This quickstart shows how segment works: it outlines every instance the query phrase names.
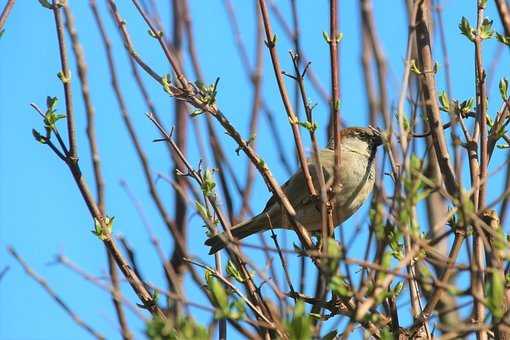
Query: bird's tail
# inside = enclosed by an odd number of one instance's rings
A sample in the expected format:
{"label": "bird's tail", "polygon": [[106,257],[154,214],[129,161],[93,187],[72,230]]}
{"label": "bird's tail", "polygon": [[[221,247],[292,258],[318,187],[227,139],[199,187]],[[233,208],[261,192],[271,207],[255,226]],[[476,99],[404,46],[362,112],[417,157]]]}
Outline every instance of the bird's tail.
{"label": "bird's tail", "polygon": [[[251,219],[236,225],[231,228],[231,232],[234,239],[240,240],[245,238],[262,230],[264,230],[268,222],[267,216],[260,214]],[[226,242],[228,242],[228,236],[223,232],[213,236],[205,241],[205,245],[210,246],[211,248],[209,254],[213,254],[222,249],[226,247]]]}

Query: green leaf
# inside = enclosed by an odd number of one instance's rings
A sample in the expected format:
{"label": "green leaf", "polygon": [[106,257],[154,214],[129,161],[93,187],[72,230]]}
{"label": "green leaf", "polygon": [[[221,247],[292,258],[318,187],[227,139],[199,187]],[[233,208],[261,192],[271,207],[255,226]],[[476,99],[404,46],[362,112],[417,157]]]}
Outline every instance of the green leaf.
{"label": "green leaf", "polygon": [[305,310],[304,301],[297,299],[294,309],[294,315],[291,321],[287,323],[287,327],[289,335],[289,339],[298,340],[307,340],[312,338],[312,334],[313,326],[310,316],[306,314]]}
{"label": "green leaf", "polygon": [[244,277],[231,260],[228,260],[227,268],[226,270],[229,276],[235,279],[237,282],[242,283],[246,281]]}
{"label": "green leaf", "polygon": [[474,34],[473,30],[468,20],[463,16],[459,25],[459,28],[461,32],[461,34],[465,35],[470,41],[474,42],[475,37]]}
{"label": "green leaf", "polygon": [[94,234],[103,241],[104,241],[111,237],[111,233],[113,228],[114,216],[110,217],[106,216],[105,215],[103,224],[101,224],[101,222],[95,218],[94,221],[94,230],[92,230],[93,235]]}
{"label": "green leaf", "polygon": [[329,44],[331,40],[330,39],[329,34],[325,31],[323,31],[322,34],[324,41]]}
{"label": "green leaf", "polygon": [[342,249],[340,244],[334,239],[330,237],[329,237],[327,241],[327,253],[328,259],[327,264],[328,262],[328,268],[330,271],[330,273],[336,273],[337,270],[339,265],[339,261],[342,255]]}
{"label": "green leaf", "polygon": [[496,33],[496,39],[500,42],[508,46],[510,46],[510,36],[505,36],[499,33]]}
{"label": "green leaf", "polygon": [[416,60],[415,59],[411,59],[410,62],[410,71],[417,75],[419,75],[423,73],[421,72],[416,64]]}
{"label": "green leaf", "polygon": [[498,271],[493,271],[489,283],[487,295],[487,303],[488,307],[494,316],[497,320],[501,319],[505,312],[504,310],[505,296],[505,277],[502,272]]}
{"label": "green leaf", "polygon": [[504,78],[502,78],[499,83],[499,89],[502,100],[505,101],[508,99],[508,79]]}
{"label": "green leaf", "polygon": [[397,298],[400,294],[402,291],[404,287],[404,281],[400,281],[391,289],[391,293],[392,297]]}
{"label": "green leaf", "polygon": [[441,105],[440,109],[445,112],[450,112],[450,101],[446,91],[442,90],[439,96],[439,100]]}
{"label": "green leaf", "polygon": [[207,285],[209,292],[210,292],[215,305],[219,308],[219,313],[216,318],[222,318],[228,315],[229,307],[228,299],[228,295],[224,287],[214,275],[209,275],[207,278]]}
{"label": "green leaf", "polygon": [[459,108],[462,114],[464,115],[468,113],[473,110],[474,106],[474,99],[472,98],[470,98],[465,100],[461,103]]}
{"label": "green leaf", "polygon": [[396,339],[394,335],[388,327],[386,327],[382,329],[380,339],[383,340],[394,340]]}
{"label": "green leaf", "polygon": [[41,135],[37,130],[33,129],[32,130],[32,134],[36,141],[40,143],[45,144],[47,142],[47,138]]}
{"label": "green leaf", "polygon": [[336,275],[331,278],[331,280],[329,284],[329,288],[337,295],[341,297],[351,297],[353,294],[349,285],[345,278],[339,275]]}
{"label": "green leaf", "polygon": [[170,95],[170,96],[174,96],[174,94],[171,88],[172,85],[170,75],[168,74],[166,75],[164,75],[161,79],[164,91]]}
{"label": "green leaf", "polygon": [[214,171],[210,169],[206,169],[203,176],[202,181],[203,179],[202,186],[202,190],[204,194],[208,197],[212,197],[215,195],[215,191],[214,191],[216,184],[214,180],[213,172]]}
{"label": "green leaf", "polygon": [[53,5],[47,0],[38,0],[41,6],[47,9],[53,10],[51,9],[53,9]]}
{"label": "green leaf", "polygon": [[480,30],[479,35],[481,39],[489,39],[493,37],[495,33],[493,29],[492,28],[493,21],[488,19],[489,18],[485,18],[480,26]]}

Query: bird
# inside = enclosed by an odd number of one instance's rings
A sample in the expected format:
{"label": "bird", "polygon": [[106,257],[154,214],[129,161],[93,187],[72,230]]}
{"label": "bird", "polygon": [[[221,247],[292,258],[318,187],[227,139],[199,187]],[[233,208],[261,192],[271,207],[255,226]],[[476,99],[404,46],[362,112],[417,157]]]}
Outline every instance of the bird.
{"label": "bird", "polygon": [[[357,211],[372,191],[375,183],[375,157],[377,149],[383,142],[380,130],[370,127],[350,127],[339,130],[341,157],[339,173],[339,183],[333,187],[335,158],[334,143],[332,139],[326,148],[319,151],[319,155],[326,185],[333,195],[333,223],[337,227]],[[307,188],[302,170],[298,170],[281,187],[283,191],[296,211],[296,219],[309,231],[316,232],[321,230],[321,203],[319,198],[310,195]],[[291,223],[274,194],[267,202],[262,212],[252,218],[231,227],[230,231],[234,239],[241,240],[253,234],[272,228],[292,229]],[[227,237],[224,232],[214,235],[205,241],[205,245],[211,246],[209,254],[213,254],[226,247]],[[307,165],[315,188],[319,188],[319,181],[313,158],[308,158]]]}

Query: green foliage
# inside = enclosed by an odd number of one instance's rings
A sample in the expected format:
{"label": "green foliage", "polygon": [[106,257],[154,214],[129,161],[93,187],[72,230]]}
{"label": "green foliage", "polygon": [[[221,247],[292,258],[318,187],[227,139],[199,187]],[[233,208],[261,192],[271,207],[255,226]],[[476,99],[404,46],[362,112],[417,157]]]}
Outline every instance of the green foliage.
{"label": "green foliage", "polygon": [[465,35],[470,41],[474,42],[475,38],[475,31],[471,26],[468,20],[468,19],[463,16],[458,26],[461,32],[461,34]]}
{"label": "green foliage", "polygon": [[342,247],[337,241],[330,237],[327,241],[327,254],[328,258],[327,263],[328,270],[332,273],[336,273],[337,270],[339,265],[339,261],[342,255]]}
{"label": "green foliage", "polygon": [[392,340],[396,339],[394,335],[391,330],[387,327],[386,327],[381,330],[381,335],[380,339],[383,340]]}
{"label": "green foliage", "polygon": [[52,131],[56,130],[56,124],[59,120],[64,119],[66,115],[56,113],[56,109],[58,101],[57,97],[52,97],[48,96],[46,100],[46,107],[47,105],[46,111],[43,115],[43,122],[46,133],[44,139],[39,137],[43,137],[38,133],[33,131],[33,134],[36,139],[37,140],[42,143],[50,139]]}
{"label": "green foliage", "polygon": [[508,100],[508,79],[504,78],[502,78],[499,83],[499,89],[501,97],[504,101]]}
{"label": "green foliage", "polygon": [[506,36],[496,32],[496,39],[500,42],[508,46],[510,46],[510,36]]}
{"label": "green foliage", "polygon": [[94,234],[103,241],[111,237],[111,234],[113,227],[114,216],[110,217],[106,216],[105,215],[103,225],[99,220],[95,219],[94,220],[95,224],[94,229],[92,232]]}
{"label": "green foliage", "polygon": [[341,297],[351,297],[353,294],[351,288],[346,280],[343,276],[339,275],[336,275],[331,278],[329,285],[329,288],[337,295]]}
{"label": "green foliage", "polygon": [[163,32],[162,31],[158,31],[154,32],[152,29],[148,29],[148,34],[152,37],[156,39],[158,39],[162,37],[163,36]]}
{"label": "green foliage", "polygon": [[498,320],[503,316],[505,311],[504,307],[505,299],[505,278],[504,274],[500,271],[495,270],[491,273],[487,288],[487,306],[495,318]]}
{"label": "green foliage", "polygon": [[68,73],[66,76],[66,73],[62,71],[61,71],[57,73],[57,77],[65,84],[65,83],[69,83],[71,80],[71,74],[69,70],[68,69]]}
{"label": "green foliage", "polygon": [[218,319],[228,318],[236,320],[241,319],[244,315],[245,309],[244,302],[239,299],[229,298],[228,292],[223,285],[215,275],[211,271],[206,271],[207,288],[209,292],[213,302],[216,308],[215,314],[215,318]]}
{"label": "green foliage", "polygon": [[294,309],[294,314],[292,319],[286,323],[286,327],[289,335],[289,339],[298,340],[307,340],[312,338],[312,328],[313,326],[311,317],[307,314],[305,310],[305,306],[303,301],[298,299],[296,302]]}
{"label": "green foliage", "polygon": [[59,8],[63,6],[63,5],[64,4],[59,1],[55,1],[55,5],[54,5],[47,0],[38,0],[41,6],[47,9],[53,10],[55,8]]}
{"label": "green foliage", "polygon": [[172,87],[171,78],[169,74],[165,75],[161,78],[161,79],[164,91],[170,95],[170,96],[174,96],[174,94],[171,88]]}
{"label": "green foliage", "polygon": [[146,335],[151,340],[182,340],[186,339],[193,340],[203,340],[210,339],[207,328],[195,322],[194,318],[188,317],[180,317],[177,321],[176,325],[173,325],[171,319],[164,320],[156,316],[147,322],[146,327]]}
{"label": "green foliage", "polygon": [[315,122],[305,121],[298,121],[298,124],[306,129],[311,132],[315,132],[318,126],[317,125]]}
{"label": "green foliage", "polygon": [[231,260],[228,260],[227,266],[226,270],[228,274],[228,276],[234,278],[237,282],[242,283],[246,282],[246,278]]}
{"label": "green foliage", "polygon": [[266,46],[270,49],[275,47],[277,40],[277,36],[275,33],[272,38],[271,37],[270,41],[264,41]]}
{"label": "green foliage", "polygon": [[220,78],[216,78],[215,82],[213,84],[207,85],[206,85],[200,81],[196,81],[195,84],[199,91],[198,94],[198,100],[201,104],[208,105],[214,105],[216,101],[217,89],[217,88]]}
{"label": "green foliage", "polygon": [[439,100],[441,105],[440,110],[441,110],[445,112],[450,112],[450,101],[447,93],[444,90],[440,92],[439,96]]}
{"label": "green foliage", "polygon": [[210,197],[214,197],[215,195],[215,189],[214,191],[216,184],[214,180],[213,171],[214,170],[208,169],[206,169],[203,174],[202,179],[202,187],[201,189],[205,196]]}
{"label": "green foliage", "polygon": [[485,18],[480,26],[480,29],[478,33],[481,39],[490,39],[495,36],[494,35],[495,33],[493,29],[492,30],[493,21],[488,19],[489,18]]}

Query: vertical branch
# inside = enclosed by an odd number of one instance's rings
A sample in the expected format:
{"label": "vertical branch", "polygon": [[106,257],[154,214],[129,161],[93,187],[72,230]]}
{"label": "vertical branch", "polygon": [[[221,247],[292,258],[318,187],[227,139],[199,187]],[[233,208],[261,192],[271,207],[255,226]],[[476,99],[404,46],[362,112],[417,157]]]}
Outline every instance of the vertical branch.
{"label": "vertical branch", "polygon": [[[474,39],[475,47],[475,64],[477,103],[477,121],[479,129],[480,161],[480,171],[479,175],[480,187],[478,193],[478,204],[474,206],[479,209],[483,208],[485,200],[488,158],[487,140],[486,111],[486,88],[485,81],[486,75],[483,67],[482,54],[482,41],[481,30],[484,19],[484,7],[481,1],[477,0],[477,32]],[[472,265],[473,269],[472,278],[472,287],[474,302],[474,312],[475,322],[479,324],[483,324],[485,315],[485,307],[482,302],[484,295],[484,276],[482,272],[484,268],[484,262],[485,255],[484,246],[478,227],[473,238],[473,252]],[[477,338],[483,340],[488,338],[487,332],[482,329],[477,332]]]}
{"label": "vertical branch", "polygon": [[439,107],[436,100],[437,96],[436,88],[433,69],[434,65],[432,58],[432,52],[430,42],[430,32],[428,25],[430,14],[430,5],[429,0],[418,0],[418,10],[416,20],[416,40],[418,52],[419,63],[421,67],[422,73],[420,80],[423,87],[423,96],[425,103],[425,108],[431,129],[434,148],[443,176],[446,188],[450,195],[455,196],[458,192],[458,186],[450,162],[450,158],[447,146],[442,122],[440,116]]}
{"label": "vertical branch", "polygon": [[[172,44],[174,57],[178,65],[182,65],[182,33],[183,29],[182,20],[182,0],[173,0],[172,12],[173,32]],[[187,147],[186,143],[187,133],[187,111],[184,103],[178,100],[174,100],[175,127],[176,143],[185,156]],[[176,226],[183,243],[186,243],[187,237],[187,203],[185,198],[177,192],[175,192],[175,211],[176,215],[175,220]],[[170,290],[178,291],[182,291],[182,287],[186,263],[182,260],[184,254],[179,247],[175,247],[170,261],[177,275],[177,280],[176,284],[180,287],[174,287]],[[179,187],[183,189],[183,194],[186,195],[187,181],[185,177],[178,175],[185,172],[185,166],[178,157],[174,157],[174,170],[173,172],[174,180]],[[177,305],[176,304],[175,315],[181,315]]]}
{"label": "vertical branch", "polygon": [[260,11],[263,19],[266,36],[266,44],[269,50],[277,83],[282,101],[290,121],[295,143],[298,153],[298,157],[302,172],[303,172],[307,188],[310,195],[316,196],[316,191],[306,162],[297,118],[295,115],[290,102],[283,76],[278,55],[275,48],[276,42],[276,35],[273,33],[265,0],[259,0]]}
{"label": "vertical branch", "polygon": [[[101,169],[100,159],[95,130],[95,113],[90,96],[87,69],[85,58],[74,23],[74,19],[70,7],[64,4],[65,21],[65,25],[72,42],[72,48],[76,61],[80,81],[81,89],[87,120],[87,124],[86,131],[90,149],[94,174],[94,181],[96,185],[97,204],[99,209],[104,216],[105,214],[104,181]],[[127,340],[132,339],[132,335],[128,327],[127,321],[122,307],[120,287],[118,275],[112,255],[107,251],[106,253],[110,278],[112,286],[111,294],[112,300],[120,327],[123,339]]]}
{"label": "vertical branch", "polygon": [[[330,122],[332,129],[331,136],[334,142],[335,157],[334,178],[334,187],[340,184],[340,164],[341,160],[340,141],[340,95],[339,72],[339,57],[338,46],[341,36],[338,31],[338,0],[330,0],[329,20],[330,24],[329,46],[330,48],[330,73],[331,83]],[[333,231],[332,226],[329,226],[328,235],[332,235]]]}
{"label": "vertical branch", "polygon": [[53,4],[52,8],[55,20],[55,23],[60,53],[61,70],[58,75],[63,84],[64,90],[66,109],[66,117],[68,133],[69,147],[69,161],[76,164],[78,161],[77,151],[76,132],[74,112],[73,99],[71,81],[71,76],[68,59],[67,52],[65,45],[64,28],[61,17],[60,5],[57,5],[57,1],[53,0]]}

